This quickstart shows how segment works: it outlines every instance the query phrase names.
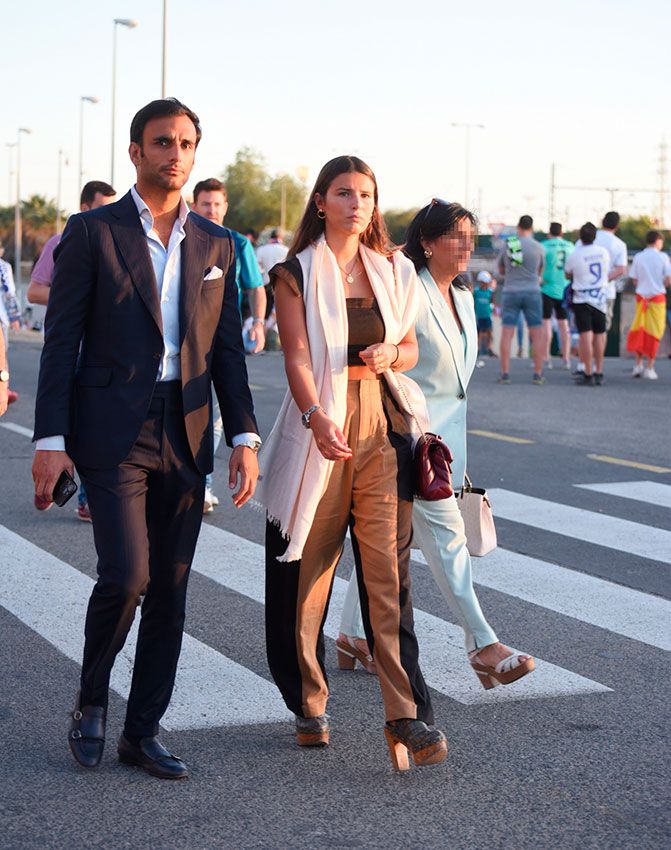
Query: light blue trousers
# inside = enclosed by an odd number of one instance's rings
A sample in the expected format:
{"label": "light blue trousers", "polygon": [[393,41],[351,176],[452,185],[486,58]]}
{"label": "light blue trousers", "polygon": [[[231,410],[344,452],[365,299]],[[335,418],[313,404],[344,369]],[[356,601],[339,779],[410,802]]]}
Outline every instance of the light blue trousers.
{"label": "light blue trousers", "polygon": [[[482,648],[498,641],[497,636],[484,617],[473,586],[470,554],[467,549],[463,521],[456,499],[454,495],[450,498],[433,502],[415,500],[413,510],[413,543],[421,548],[439,588],[464,631],[467,652]],[[340,628],[342,633],[359,638],[365,638],[361,614],[356,574],[353,570],[344,602]]]}

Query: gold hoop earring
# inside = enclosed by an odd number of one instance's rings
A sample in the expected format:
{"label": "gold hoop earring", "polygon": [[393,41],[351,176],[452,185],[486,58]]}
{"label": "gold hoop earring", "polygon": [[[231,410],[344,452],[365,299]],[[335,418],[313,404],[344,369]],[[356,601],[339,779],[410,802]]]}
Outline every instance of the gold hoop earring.
{"label": "gold hoop earring", "polygon": [[427,259],[432,257],[432,253],[434,253],[429,249],[425,249],[424,251],[424,255]]}
{"label": "gold hoop earring", "polygon": [[326,215],[324,211],[325,210],[319,209],[317,211],[317,216],[320,220],[324,220],[326,219]]}

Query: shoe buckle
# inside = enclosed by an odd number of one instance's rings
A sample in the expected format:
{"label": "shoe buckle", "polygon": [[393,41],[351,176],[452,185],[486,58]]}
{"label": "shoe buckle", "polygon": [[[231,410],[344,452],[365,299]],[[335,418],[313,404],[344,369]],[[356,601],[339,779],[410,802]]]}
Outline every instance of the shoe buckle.
{"label": "shoe buckle", "polygon": [[81,711],[79,710],[75,710],[72,715],[73,719],[77,721],[81,720],[83,716]]}
{"label": "shoe buckle", "polygon": [[82,738],[82,734],[81,730],[77,729],[71,731],[71,737],[73,740],[77,740]]}

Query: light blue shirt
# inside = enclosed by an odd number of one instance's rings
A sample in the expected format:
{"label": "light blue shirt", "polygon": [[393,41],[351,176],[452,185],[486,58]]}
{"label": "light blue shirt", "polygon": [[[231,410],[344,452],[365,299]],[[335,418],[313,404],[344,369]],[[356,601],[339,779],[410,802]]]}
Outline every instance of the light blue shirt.
{"label": "light blue shirt", "polygon": [[178,215],[173,225],[167,248],[164,246],[154,228],[154,219],[150,209],[133,186],[130,191],[137,208],[143,229],[147,238],[148,249],[159,293],[163,332],[164,350],[157,378],[158,381],[179,380],[181,376],[180,351],[179,302],[181,282],[181,243],[186,235],[184,227],[189,210],[183,198],[181,199]]}

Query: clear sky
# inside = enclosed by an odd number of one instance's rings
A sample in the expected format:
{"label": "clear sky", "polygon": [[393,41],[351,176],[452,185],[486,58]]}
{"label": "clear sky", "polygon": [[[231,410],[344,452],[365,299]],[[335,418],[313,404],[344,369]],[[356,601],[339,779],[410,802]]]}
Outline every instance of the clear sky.
{"label": "clear sky", "polygon": [[[352,152],[364,157],[377,173],[383,209],[421,205],[434,196],[466,202],[477,209],[483,221],[515,222],[520,212],[531,212],[542,227],[547,220],[551,162],[557,162],[557,182],[563,186],[658,188],[659,142],[665,133],[671,143],[671,119],[664,92],[669,79],[671,4],[666,0],[565,0],[561,3],[430,0],[189,0],[168,0],[167,93],[183,100],[200,115],[204,132],[191,182],[220,173],[241,146],[250,145],[265,155],[271,171],[292,173],[307,165],[310,184],[322,164],[336,154]],[[118,30],[116,189],[126,191],[134,177],[127,155],[129,122],[139,107],[161,94],[161,0],[31,0],[8,0],[3,20],[0,69],[3,86],[2,143],[15,141],[17,126],[31,127],[32,135],[22,137],[22,194],[56,195],[58,150],[62,147],[70,159],[63,178],[63,206],[76,208],[80,96],[96,95],[101,101],[84,109],[84,179],[110,179],[112,33],[114,17],[138,19],[136,30]],[[573,227],[611,207],[607,193],[561,191],[556,200],[558,217]],[[658,197],[624,192],[616,196],[616,208],[625,213],[656,212]],[[485,124],[471,133],[469,198],[465,198],[465,130],[451,127],[453,122]],[[0,203],[8,203],[9,147],[0,146]],[[671,194],[667,196],[667,227],[671,218]]]}

